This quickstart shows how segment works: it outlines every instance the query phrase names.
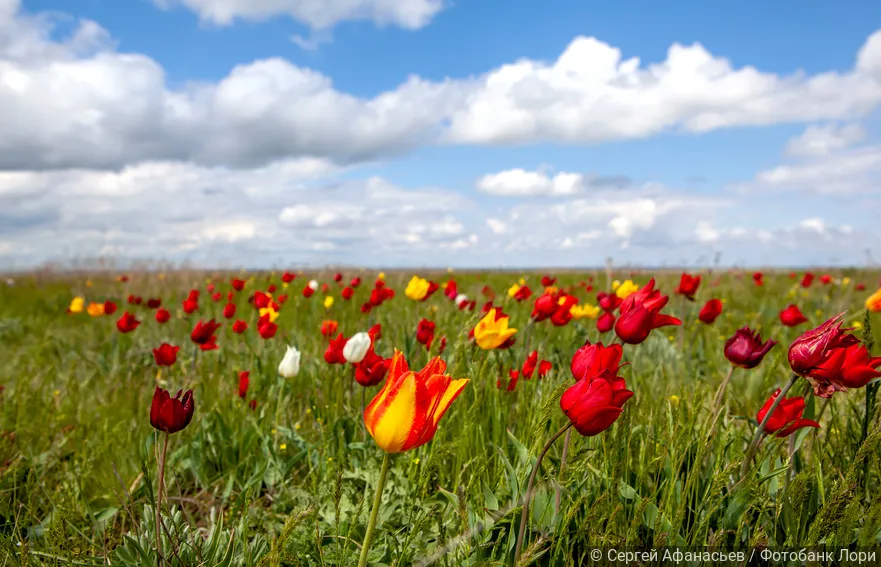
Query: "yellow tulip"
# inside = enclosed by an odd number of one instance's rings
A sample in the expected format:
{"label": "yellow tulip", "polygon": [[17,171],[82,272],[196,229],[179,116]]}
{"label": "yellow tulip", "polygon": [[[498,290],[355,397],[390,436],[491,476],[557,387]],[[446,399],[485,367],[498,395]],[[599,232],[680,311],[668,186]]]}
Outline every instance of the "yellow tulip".
{"label": "yellow tulip", "polygon": [[269,316],[269,322],[273,322],[279,317],[279,313],[270,306],[268,307],[264,307],[259,310],[259,315],[262,319],[262,317],[268,314]]}
{"label": "yellow tulip", "polygon": [[334,297],[332,296],[326,296],[324,300],[324,306],[327,310],[328,309],[334,304]]}
{"label": "yellow tulip", "polygon": [[378,279],[383,280],[385,279],[385,273],[383,272],[379,272],[378,277]]}
{"label": "yellow tulip", "polygon": [[521,288],[521,285],[515,283],[509,288],[507,293],[509,297],[513,298]]}
{"label": "yellow tulip", "polygon": [[84,298],[79,296],[73,298],[68,309],[68,313],[79,313],[83,311],[84,305]]}
{"label": "yellow tulip", "polygon": [[520,286],[526,285],[526,281],[525,278],[521,277],[518,282]]}
{"label": "yellow tulip", "polygon": [[844,277],[841,281],[841,285],[849,285],[851,282],[852,281],[850,277]]}
{"label": "yellow tulip", "polygon": [[617,297],[621,299],[625,299],[634,293],[639,290],[639,286],[631,280],[627,280],[622,283],[615,289],[615,293]]}
{"label": "yellow tulip", "polygon": [[583,318],[596,319],[601,311],[599,307],[588,304],[576,305],[570,309],[570,313],[574,319],[578,320]]}
{"label": "yellow tulip", "polygon": [[496,309],[493,308],[478,322],[474,329],[474,337],[477,344],[481,349],[488,350],[496,349],[502,345],[517,332],[517,329],[508,327],[509,318],[507,315],[496,319]]}
{"label": "yellow tulip", "polygon": [[414,275],[408,284],[405,290],[405,294],[408,298],[419,301],[425,298],[428,293],[430,284],[427,280]]}

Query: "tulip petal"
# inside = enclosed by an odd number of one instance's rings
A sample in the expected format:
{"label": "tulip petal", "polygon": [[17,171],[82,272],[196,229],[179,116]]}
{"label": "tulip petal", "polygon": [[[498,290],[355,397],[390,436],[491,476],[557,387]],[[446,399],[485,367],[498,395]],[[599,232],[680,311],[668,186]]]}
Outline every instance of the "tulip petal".
{"label": "tulip petal", "polygon": [[[365,411],[365,420],[368,424],[369,431],[379,446],[388,453],[397,453],[403,450],[413,428],[416,411],[416,384],[413,373],[407,372],[400,380],[387,382],[383,390]],[[368,412],[372,412],[369,421],[367,416]],[[373,406],[378,400],[379,404]]]}

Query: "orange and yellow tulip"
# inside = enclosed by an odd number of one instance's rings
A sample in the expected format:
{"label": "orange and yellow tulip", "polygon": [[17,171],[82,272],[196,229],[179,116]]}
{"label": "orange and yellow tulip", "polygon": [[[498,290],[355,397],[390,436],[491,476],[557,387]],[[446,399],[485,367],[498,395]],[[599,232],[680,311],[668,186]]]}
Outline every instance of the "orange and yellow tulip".
{"label": "orange and yellow tulip", "polygon": [[93,302],[88,305],[87,309],[86,309],[89,315],[95,317],[99,316],[104,315],[105,311],[105,303],[95,303]]}
{"label": "orange and yellow tulip", "polygon": [[490,350],[498,348],[511,338],[517,331],[517,329],[508,327],[509,318],[505,316],[497,318],[495,308],[493,308],[478,322],[474,329],[474,338],[477,344],[481,349]]}
{"label": "orange and yellow tulip", "polygon": [[435,435],[439,421],[452,403],[468,383],[469,379],[453,379],[445,373],[447,364],[439,357],[435,357],[419,372],[410,371],[401,351],[395,350],[384,386],[364,411],[364,421],[367,429],[379,447],[388,453],[399,453],[417,448],[429,442]]}
{"label": "orange and yellow tulip", "polygon": [[881,287],[878,290],[867,298],[865,302],[865,307],[871,312],[881,312]]}

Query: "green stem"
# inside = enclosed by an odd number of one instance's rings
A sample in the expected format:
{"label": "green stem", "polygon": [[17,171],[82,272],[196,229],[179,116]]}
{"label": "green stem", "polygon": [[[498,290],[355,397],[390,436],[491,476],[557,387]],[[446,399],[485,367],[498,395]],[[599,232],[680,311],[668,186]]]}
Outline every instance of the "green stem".
{"label": "green stem", "polygon": [[765,434],[765,427],[773,414],[788,392],[800,377],[796,374],[793,374],[787,383],[776,397],[764,418],[757,428],[754,436],[750,444],[747,449],[741,469],[741,478],[744,478],[749,471],[752,459],[759,443]]}
{"label": "green stem", "polygon": [[519,558],[522,547],[525,534],[528,517],[529,506],[532,494],[534,482],[540,468],[543,459],[555,441],[570,429],[574,424],[570,422],[551,437],[541,451],[529,477],[523,503],[519,530],[516,545],[514,559],[515,566]]}
{"label": "green stem", "polygon": [[[558,478],[562,478],[563,471],[566,465],[569,449],[571,437],[571,429],[567,430],[562,451],[560,466],[558,474]],[[561,485],[559,483],[555,490],[555,505],[554,509],[555,513],[555,517],[558,515],[561,507],[562,489]]]}
{"label": "green stem", "polygon": [[367,526],[359,558],[358,567],[366,567],[369,550],[376,526],[383,489],[386,479],[390,463],[390,453],[384,453],[379,479],[376,488],[371,515]]}
{"label": "green stem", "polygon": [[169,433],[165,432],[161,454],[159,462],[159,467],[157,493],[157,497],[155,513],[156,546],[157,554],[157,567],[162,567],[161,536],[161,504],[164,486],[164,479],[166,459],[169,437]]}

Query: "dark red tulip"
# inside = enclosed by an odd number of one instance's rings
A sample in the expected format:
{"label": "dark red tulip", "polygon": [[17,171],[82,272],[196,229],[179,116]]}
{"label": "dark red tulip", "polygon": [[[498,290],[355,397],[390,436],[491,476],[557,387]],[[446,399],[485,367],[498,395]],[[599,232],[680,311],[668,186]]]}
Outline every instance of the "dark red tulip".
{"label": "dark red tulip", "polygon": [[308,298],[312,296],[315,292],[315,288],[311,287],[308,283],[303,289],[302,294],[304,298]]}
{"label": "dark red tulip", "polygon": [[156,309],[160,307],[161,305],[161,299],[159,298],[152,298],[147,300],[147,307],[150,309]]}
{"label": "dark red tulip", "polygon": [[333,280],[338,283],[341,282],[343,277],[341,273],[340,274],[339,272],[334,275]]}
{"label": "dark red tulip", "polygon": [[272,297],[261,291],[256,291],[253,296],[254,301],[254,305],[256,309],[263,309],[269,306],[272,301]]}
{"label": "dark red tulip", "polygon": [[125,283],[129,281],[129,276],[124,274],[117,277],[118,281],[122,283]]}
{"label": "dark red tulip", "polygon": [[429,349],[434,338],[436,325],[432,322],[422,317],[417,326],[416,337],[417,342],[424,345],[428,349]]}
{"label": "dark red tulip", "polygon": [[233,332],[240,334],[247,330],[248,325],[245,321],[241,320],[237,320],[233,323],[232,328]]}
{"label": "dark red tulip", "polygon": [[796,305],[791,304],[780,313],[780,319],[783,324],[787,326],[792,327],[799,325],[808,321],[808,319],[804,316]]}
{"label": "dark red tulip", "polygon": [[866,287],[867,286],[863,283],[857,283],[855,287],[855,290],[859,292],[865,291]]}
{"label": "dark red tulip", "polygon": [[615,327],[616,318],[613,313],[607,311],[600,315],[597,320],[596,325],[597,330],[601,333],[609,332]]}
{"label": "dark red tulip", "polygon": [[212,295],[212,301],[217,302],[222,301],[223,297],[222,293],[218,292],[217,292]]}
{"label": "dark red tulip", "polygon": [[192,389],[187,391],[181,399],[182,390],[178,391],[175,397],[171,398],[169,392],[156,386],[150,409],[150,422],[155,429],[171,434],[181,431],[191,422],[195,408],[195,403]]}
{"label": "dark red tulip", "polygon": [[[355,381],[362,386],[367,387],[373,386],[381,382],[387,376],[392,359],[385,359],[381,356],[375,353],[372,346],[360,363],[355,364]],[[324,358],[327,359],[327,353]]]}
{"label": "dark red tulip", "polygon": [[527,300],[532,296],[532,290],[528,286],[524,285],[518,288],[514,295],[514,299],[519,302]]}
{"label": "dark red tulip", "polygon": [[274,284],[270,284],[267,288],[267,292],[270,294],[275,293],[277,289],[277,286]]}
{"label": "dark red tulip", "polygon": [[706,324],[712,324],[723,311],[723,303],[718,299],[714,298],[707,301],[700,311],[698,317],[700,321]]}
{"label": "dark red tulip", "polygon": [[673,325],[681,325],[681,321],[674,317],[659,313],[670,298],[662,295],[659,290],[654,290],[655,281],[653,277],[643,288],[624,299],[620,307],[620,315],[615,324],[615,332],[622,341],[628,344],[639,344],[645,340],[653,329]]}
{"label": "dark red tulip", "polygon": [[754,272],[753,277],[754,283],[758,286],[762,286],[763,284],[763,273],[761,272]]}
{"label": "dark red tulip", "polygon": [[881,364],[881,357],[871,357],[864,344],[856,344],[841,348],[832,349],[830,356],[813,371],[808,378],[813,383],[827,389],[831,385],[835,391],[845,391],[864,387],[871,381],[881,376],[881,371],[877,370]]}
{"label": "dark red tulip", "polygon": [[191,339],[195,344],[199,345],[202,350],[213,350],[216,346],[216,332],[222,325],[216,322],[213,318],[209,322],[198,321],[191,333]]}
{"label": "dark red tulip", "polygon": [[117,305],[113,301],[107,300],[104,304],[104,315],[111,315],[117,311]]}
{"label": "dark red tulip", "polygon": [[178,346],[173,346],[167,343],[163,343],[157,348],[153,349],[154,358],[157,365],[162,366],[172,366],[176,361],[176,357],[180,347]]}
{"label": "dark red tulip", "polygon": [[238,392],[238,396],[242,399],[246,398],[250,383],[249,375],[249,371],[243,371],[239,373]]}
{"label": "dark red tulip", "polygon": [[136,296],[130,294],[127,299],[127,303],[131,305],[140,305],[142,301],[142,297]]}
{"label": "dark red tulip", "polygon": [[[846,388],[840,380],[831,381],[837,377],[834,368],[841,355],[836,352],[858,344],[860,340],[846,332],[851,329],[841,329],[843,313],[830,319],[821,325],[804,333],[793,342],[788,352],[788,359],[793,372],[808,379],[814,386],[814,393],[820,397],[829,398],[836,391]],[[833,362],[833,368],[819,369],[831,361]]]}
{"label": "dark red tulip", "polygon": [[382,329],[380,323],[376,323],[368,330],[368,334],[372,341],[375,342],[381,338],[382,334]]}
{"label": "dark red tulip", "polygon": [[140,322],[135,316],[130,313],[126,311],[118,320],[116,324],[118,331],[122,333],[128,333],[136,329]]}
{"label": "dark red tulip", "polygon": [[252,411],[256,410],[257,406],[257,401],[256,399],[252,399],[249,403],[249,407]]}
{"label": "dark red tulip", "polygon": [[564,392],[560,401],[561,409],[580,434],[586,436],[594,436],[606,430],[615,422],[622,412],[624,403],[633,396],[633,392],[626,389],[626,384],[623,378],[617,377],[611,381],[605,377],[591,375],[578,381]]}
{"label": "dark red tulip", "polygon": [[682,295],[692,302],[701,282],[701,275],[693,276],[686,273],[682,273],[679,285],[675,291],[676,294]]}
{"label": "dark red tulip", "polygon": [[[764,429],[766,434],[783,438],[790,435],[799,429],[806,427],[820,428],[819,424],[812,420],[802,418],[805,407],[804,397],[794,397],[792,398],[784,398],[780,403],[766,424]],[[762,423],[781,390],[778,388],[758,412],[757,417],[758,422]]]}
{"label": "dark red tulip", "polygon": [[198,309],[198,300],[199,292],[193,289],[188,297],[182,304],[182,308],[186,314],[191,314]]}
{"label": "dark red tulip", "polygon": [[760,335],[758,331],[753,331],[747,327],[745,327],[736,331],[734,335],[727,340],[724,347],[724,356],[735,366],[746,369],[752,369],[758,366],[766,355],[777,343],[773,340],[769,340],[763,343]]}
{"label": "dark red tulip", "polygon": [[244,289],[246,281],[241,279],[236,278],[232,278],[231,283],[232,286],[235,291],[241,291]]}
{"label": "dark red tulip", "polygon": [[233,303],[227,303],[224,308],[223,313],[224,318],[229,319],[234,318],[236,311],[236,305]]}

